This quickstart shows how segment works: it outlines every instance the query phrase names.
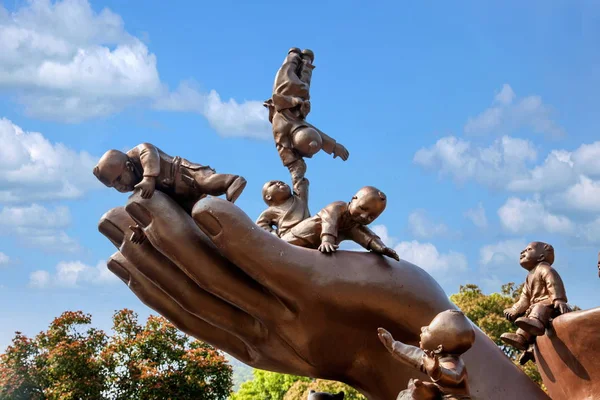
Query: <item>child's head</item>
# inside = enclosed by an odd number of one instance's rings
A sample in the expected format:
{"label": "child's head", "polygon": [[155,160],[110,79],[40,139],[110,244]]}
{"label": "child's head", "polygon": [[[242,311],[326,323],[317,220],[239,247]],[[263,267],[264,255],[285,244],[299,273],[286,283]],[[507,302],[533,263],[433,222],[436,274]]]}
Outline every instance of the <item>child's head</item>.
{"label": "child's head", "polygon": [[307,126],[303,126],[293,132],[292,136],[292,140],[294,148],[298,153],[304,157],[310,158],[311,157],[322,149],[323,144],[321,135],[314,128]]}
{"label": "child's head", "polygon": [[285,183],[281,181],[276,180],[272,180],[264,184],[262,192],[263,199],[268,206],[278,205],[283,203],[291,197],[292,195],[290,187]]}
{"label": "child's head", "polygon": [[314,390],[310,390],[308,398],[308,400],[343,400],[345,395],[343,391],[341,391],[336,394],[327,393],[323,392],[315,392]]}
{"label": "child's head", "polygon": [[367,186],[359,190],[352,199],[349,204],[348,210],[353,220],[363,225],[367,225],[374,221],[386,208],[387,200],[386,195],[375,187]]}
{"label": "child's head", "polygon": [[141,178],[137,172],[134,165],[125,153],[115,150],[108,150],[101,158],[93,171],[94,175],[107,187],[112,187],[123,193],[133,191],[136,184],[140,182]]}
{"label": "child's head", "polygon": [[431,322],[428,326],[421,328],[420,343],[420,347],[425,350],[450,354],[459,355],[467,351],[472,345],[475,339],[475,332],[471,323],[461,311],[455,310],[447,310],[438,314]]}
{"label": "child's head", "polygon": [[527,270],[531,270],[537,266],[540,262],[545,262],[551,265],[554,263],[555,256],[554,255],[554,248],[550,245],[546,243],[540,242],[532,242],[521,252],[520,257],[520,264],[523,268]]}

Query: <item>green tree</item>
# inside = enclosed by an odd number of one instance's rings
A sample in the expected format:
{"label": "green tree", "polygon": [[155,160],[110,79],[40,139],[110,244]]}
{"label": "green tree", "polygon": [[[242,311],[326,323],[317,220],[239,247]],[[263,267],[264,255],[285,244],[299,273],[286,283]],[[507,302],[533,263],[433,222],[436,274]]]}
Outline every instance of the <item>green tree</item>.
{"label": "green tree", "polygon": [[91,317],[80,312],[65,312],[59,317],[53,320],[48,330],[31,339],[17,333],[7,351],[0,358],[0,399],[44,399],[51,400],[102,399],[102,393],[105,389],[105,370],[98,355],[106,340],[106,336],[102,331],[92,328],[84,329],[91,321]]}
{"label": "green tree", "polygon": [[256,399],[273,400],[305,400],[310,390],[334,393],[344,391],[348,400],[365,400],[365,398],[357,391],[349,386],[339,382],[323,380],[319,379],[314,381],[310,378],[301,376],[289,375],[260,370],[253,370],[253,379],[242,384],[239,391],[231,395],[231,400],[252,400]]}
{"label": "green tree", "polygon": [[114,334],[111,338],[101,331],[90,327],[92,316],[78,312],[66,312],[52,322],[48,330],[31,339],[17,333],[11,344],[0,358],[0,400],[43,400],[116,399],[121,400],[196,399],[213,400],[226,399],[232,388],[232,370],[222,354],[211,346],[182,334],[163,317],[150,317],[144,326],[138,324],[136,314],[129,310],[121,310],[113,316]]}
{"label": "green tree", "polygon": [[283,400],[285,394],[297,381],[311,382],[310,378],[292,375],[283,374],[255,369],[253,372],[253,379],[242,384],[239,391],[231,395],[231,400],[252,400],[256,399],[267,400]]}

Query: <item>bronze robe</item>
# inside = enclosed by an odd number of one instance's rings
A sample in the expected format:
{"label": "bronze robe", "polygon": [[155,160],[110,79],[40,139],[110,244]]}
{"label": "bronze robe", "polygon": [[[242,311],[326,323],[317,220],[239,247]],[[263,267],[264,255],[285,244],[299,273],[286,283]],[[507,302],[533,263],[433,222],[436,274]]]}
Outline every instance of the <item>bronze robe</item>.
{"label": "bronze robe", "polygon": [[552,307],[558,299],[567,302],[567,297],[563,282],[559,274],[550,264],[545,263],[541,263],[530,271],[527,277],[520,297],[517,303],[512,306],[516,314],[520,315],[525,313],[537,304],[544,304]]}
{"label": "bronze robe", "polygon": [[[444,399],[460,399],[465,400],[470,399],[470,391],[468,383],[468,376],[466,368],[462,360],[459,356],[448,354],[439,354],[439,368],[430,378],[439,389]],[[421,348],[405,344],[401,342],[395,342],[393,354],[395,358],[408,365],[422,372],[427,374],[423,362],[423,358],[427,356]]]}
{"label": "bronze robe", "polygon": [[292,243],[307,247],[317,249],[321,243],[322,236],[326,234],[334,237],[336,245],[345,240],[351,240],[368,250],[373,240],[381,241],[378,236],[366,226],[359,224],[352,219],[348,211],[348,204],[342,201],[338,201],[330,204],[314,216],[305,220],[291,229],[282,239]]}
{"label": "bronze robe", "polygon": [[293,191],[292,197],[282,205],[268,207],[258,218],[256,224],[262,228],[270,231],[274,225],[276,228],[276,233],[278,237],[284,236],[288,231],[301,222],[310,217],[310,212],[308,206],[308,180],[302,180]]}

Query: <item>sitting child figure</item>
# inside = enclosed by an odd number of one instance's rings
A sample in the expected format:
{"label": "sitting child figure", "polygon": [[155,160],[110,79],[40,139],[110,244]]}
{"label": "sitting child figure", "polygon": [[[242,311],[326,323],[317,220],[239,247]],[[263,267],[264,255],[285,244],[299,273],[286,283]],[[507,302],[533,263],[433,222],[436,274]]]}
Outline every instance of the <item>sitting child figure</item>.
{"label": "sitting child figure", "polygon": [[[429,383],[413,381],[408,391],[401,392],[402,398],[410,399],[409,395],[416,399],[446,399],[459,400],[470,399],[467,370],[460,356],[470,349],[475,339],[475,331],[471,323],[460,310],[447,310],[438,314],[429,325],[421,329],[419,347],[411,346],[395,340],[389,332],[382,328],[377,329],[379,338],[394,358],[427,374],[439,391],[439,395]],[[421,396],[414,396],[415,392],[421,392]]]}
{"label": "sitting child figure", "polygon": [[440,389],[432,382],[428,382],[417,379],[410,379],[407,388],[399,393],[396,400],[435,400],[440,399],[442,395]]}
{"label": "sitting child figure", "polygon": [[281,237],[287,233],[292,228],[304,220],[310,217],[310,213],[308,207],[308,189],[309,181],[305,178],[297,184],[292,191],[288,185],[281,181],[270,181],[264,184],[262,192],[263,199],[268,206],[266,210],[262,212],[256,222],[258,226]]}
{"label": "sitting child figure", "polygon": [[327,393],[323,392],[315,392],[314,390],[310,390],[308,398],[308,400],[343,400],[345,396],[344,392],[342,391],[341,391],[336,394]]}
{"label": "sitting child figure", "polygon": [[304,220],[292,228],[280,238],[289,243],[304,247],[313,248],[325,253],[331,253],[336,251],[340,242],[347,239],[352,240],[366,249],[399,260],[397,253],[392,249],[386,246],[376,234],[366,226],[371,223],[386,209],[387,198],[384,193],[373,187],[367,186],[359,190],[349,203],[341,201],[331,203],[314,216]]}
{"label": "sitting child figure", "polygon": [[347,149],[341,144],[304,120],[310,111],[310,85],[313,69],[314,53],[310,50],[306,49],[302,51],[297,48],[291,48],[288,53],[282,65],[278,71],[274,83],[272,97],[263,103],[269,109],[269,119],[272,124],[273,134],[276,147],[284,166],[290,171],[294,188],[304,178],[306,171],[306,164],[303,158],[310,158],[320,150],[346,161],[349,156]]}
{"label": "sitting child figure", "polygon": [[520,254],[520,265],[529,272],[526,279],[521,295],[517,303],[504,311],[506,318],[518,326],[516,333],[504,333],[501,337],[503,342],[525,352],[520,359],[521,364],[526,363],[532,356],[530,345],[535,342],[535,337],[544,335],[546,329],[552,317],[572,311],[567,304],[567,297],[563,282],[559,274],[552,266],[555,257],[554,249],[551,245],[541,242],[532,242]]}
{"label": "sitting child figure", "polygon": [[[228,201],[235,202],[246,186],[246,180],[241,176],[226,174],[219,174],[213,169],[208,166],[192,163],[180,157],[172,157],[150,143],[143,143],[125,153],[117,150],[109,150],[101,158],[93,171],[94,175],[106,186],[123,193],[139,190],[142,197],[146,199],[151,198],[157,189],[173,198],[186,212],[190,213],[195,203],[207,195],[219,196],[225,194]],[[143,233],[139,227],[133,227],[132,241],[139,243],[144,240]]]}

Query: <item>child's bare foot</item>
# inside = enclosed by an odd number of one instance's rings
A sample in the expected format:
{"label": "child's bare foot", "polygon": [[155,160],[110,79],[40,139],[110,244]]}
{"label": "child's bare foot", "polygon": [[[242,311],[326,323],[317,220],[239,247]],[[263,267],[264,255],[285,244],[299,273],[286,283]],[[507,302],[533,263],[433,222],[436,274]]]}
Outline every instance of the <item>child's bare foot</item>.
{"label": "child's bare foot", "polygon": [[312,65],[314,62],[314,54],[312,50],[308,49],[304,49],[302,52],[302,58],[310,64]]}

